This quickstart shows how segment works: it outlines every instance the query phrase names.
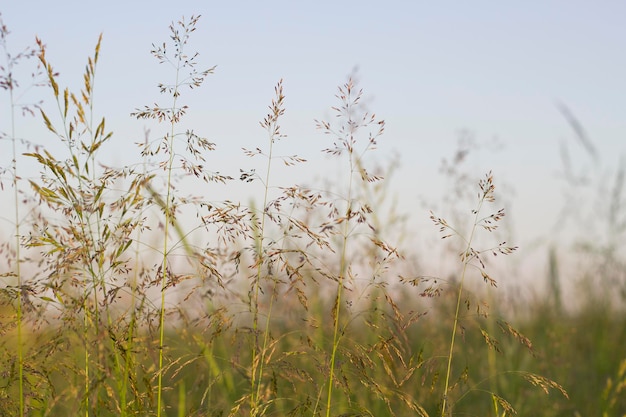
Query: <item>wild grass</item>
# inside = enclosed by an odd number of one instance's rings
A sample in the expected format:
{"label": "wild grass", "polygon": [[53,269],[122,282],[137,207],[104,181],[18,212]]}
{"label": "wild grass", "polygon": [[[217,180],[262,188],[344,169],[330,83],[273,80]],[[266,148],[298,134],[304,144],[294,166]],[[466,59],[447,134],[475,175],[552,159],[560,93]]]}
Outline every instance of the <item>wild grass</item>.
{"label": "wild grass", "polygon": [[[24,416],[25,406],[25,384],[27,383],[25,373],[24,315],[25,309],[23,292],[28,291],[28,287],[25,283],[22,264],[25,261],[20,240],[23,221],[21,207],[23,201],[20,181],[18,150],[19,142],[29,146],[29,142],[18,137],[16,122],[19,110],[22,116],[32,116],[37,109],[39,103],[28,103],[24,97],[25,90],[39,86],[38,76],[42,75],[37,72],[32,72],[30,85],[22,88],[16,74],[18,67],[26,61],[35,59],[37,55],[37,49],[28,47],[16,54],[12,52],[8,43],[9,30],[3,21],[0,14],[0,43],[4,57],[4,65],[0,66],[0,88],[8,93],[9,125],[8,133],[0,132],[0,138],[9,141],[11,145],[10,150],[11,160],[9,168],[2,168],[1,172],[8,175],[10,185],[13,191],[13,245],[9,242],[3,242],[1,251],[7,255],[8,271],[2,274],[3,277],[15,277],[15,285],[6,289],[8,298],[15,300],[15,313],[17,368],[17,380],[19,405],[17,409],[20,416]],[[0,183],[3,190],[5,184]],[[24,201],[28,201],[28,197],[24,197]]]}
{"label": "wild grass", "polygon": [[[281,155],[280,144],[290,138],[281,128],[287,101],[282,79],[276,84],[267,115],[261,121],[260,146],[242,151],[249,157],[266,159],[262,169],[241,167],[236,175],[208,170],[220,148],[187,125],[185,98],[191,89],[199,89],[216,67],[198,70],[199,55],[189,50],[199,16],[171,24],[169,41],[152,46],[152,56],[172,70],[171,80],[158,85],[166,103],[139,107],[131,116],[151,125],[143,140],[138,140],[138,164],[119,168],[108,166],[99,154],[116,139],[96,109],[97,73],[102,36],[89,57],[79,92],[59,85],[58,75],[42,41],[18,59],[7,53],[0,80],[10,103],[10,132],[4,135],[13,150],[2,180],[11,186],[15,214],[10,223],[14,237],[1,246],[8,262],[2,275],[0,327],[3,371],[0,377],[1,415],[176,416],[422,416],[542,414],[548,416],[590,412],[567,398],[567,393],[585,396],[572,381],[578,367],[551,366],[559,358],[578,363],[577,351],[568,349],[578,335],[571,329],[583,323],[583,316],[531,315],[516,328],[501,316],[505,311],[486,259],[511,254],[516,249],[493,234],[505,211],[490,208],[495,201],[495,181],[491,173],[467,185],[478,197],[467,220],[449,222],[433,213],[431,218],[457,254],[449,280],[416,271],[387,231],[400,218],[385,218],[379,211],[388,191],[385,182],[392,171],[370,166],[378,141],[383,139],[385,123],[362,104],[363,91],[351,77],[337,89],[333,121],[315,121],[330,144],[323,152],[344,165],[345,178],[324,188],[277,184],[275,162],[293,169],[307,161],[299,155]],[[37,56],[47,84],[46,106],[33,107],[48,132],[47,145],[22,147],[13,126],[17,105],[15,68],[24,59]],[[623,412],[624,366],[603,356],[595,366],[603,372],[594,382],[599,407],[609,416]],[[246,204],[216,196],[235,180],[260,188],[262,201]],[[624,343],[624,320],[603,313],[612,337],[604,336],[603,353]],[[17,168],[22,161],[35,161],[40,174],[23,178]],[[469,281],[484,281],[490,289],[485,293]],[[2,45],[6,51],[8,30],[2,25]],[[592,319],[580,330],[596,327]],[[200,190],[194,194],[183,194],[184,189]]]}
{"label": "wild grass", "polygon": [[[486,272],[485,262],[481,259],[486,251],[496,256],[500,254],[507,255],[515,251],[518,247],[506,246],[506,242],[499,243],[496,247],[478,251],[473,247],[475,235],[478,229],[483,229],[488,232],[494,231],[498,227],[497,223],[505,216],[504,208],[482,217],[483,204],[495,201],[495,186],[490,172],[484,180],[479,181],[478,205],[472,212],[474,218],[472,226],[468,236],[464,236],[454,227],[449,224],[446,220],[431,214],[431,218],[435,224],[440,227],[440,232],[445,233],[442,239],[458,236],[463,240],[465,246],[460,255],[462,269],[455,310],[450,347],[445,375],[444,391],[441,412],[442,417],[446,415],[449,407],[448,396],[454,351],[463,295],[465,279],[469,268],[477,269],[485,282],[492,286],[496,286],[496,281]],[[491,336],[482,329],[480,330],[489,346],[493,343]],[[505,401],[499,401],[507,412],[512,412],[512,407]],[[494,399],[499,399],[494,392]]]}

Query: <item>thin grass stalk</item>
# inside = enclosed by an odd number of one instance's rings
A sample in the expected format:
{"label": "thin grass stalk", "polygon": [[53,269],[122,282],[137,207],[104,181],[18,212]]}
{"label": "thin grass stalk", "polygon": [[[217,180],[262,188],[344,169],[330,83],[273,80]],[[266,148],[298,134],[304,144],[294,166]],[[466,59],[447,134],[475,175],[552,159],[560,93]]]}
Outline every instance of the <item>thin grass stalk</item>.
{"label": "thin grass stalk", "polygon": [[[354,159],[354,150],[352,146],[347,146],[349,165],[349,177],[347,194],[346,199],[347,204],[346,208],[341,241],[341,248],[340,263],[337,287],[337,292],[335,297],[332,316],[333,316],[333,337],[328,384],[326,411],[326,417],[330,417],[332,402],[333,385],[337,352],[340,338],[339,331],[340,312],[345,278],[347,270],[347,246],[349,234],[350,219],[352,214],[352,189],[355,166]],[[347,112],[349,118],[351,115],[351,108],[353,104],[348,96],[347,100]],[[352,86],[352,80],[348,82],[347,94],[350,95]],[[353,144],[353,132],[354,131],[350,131],[350,140]],[[352,126],[350,119],[347,125]]]}
{"label": "thin grass stalk", "polygon": [[[128,403],[126,399],[128,388],[128,381],[131,374],[132,356],[134,349],[135,331],[137,324],[137,310],[136,310],[138,294],[137,293],[137,284],[139,280],[139,276],[141,263],[140,258],[140,245],[142,232],[141,227],[137,227],[134,240],[135,246],[134,256],[135,262],[131,285],[130,317],[126,339],[126,345],[124,355],[124,365],[122,377],[120,404],[124,415],[128,412]],[[145,177],[147,170],[147,156],[143,156],[143,168],[142,177]],[[148,131],[146,131],[144,146],[147,146],[148,138]],[[139,185],[135,192],[139,192]]]}
{"label": "thin grass stalk", "polygon": [[484,200],[484,196],[479,202],[478,207],[475,212],[475,216],[473,225],[468,240],[467,238],[464,254],[463,267],[457,295],[456,305],[450,344],[447,360],[447,365],[443,395],[442,408],[441,416],[445,417],[447,409],[449,384],[452,367],[453,353],[456,337],[456,333],[459,320],[459,316],[462,296],[464,283],[467,270],[471,258],[470,254],[471,246],[475,232],[478,226],[478,217]]}
{"label": "thin grass stalk", "polygon": [[84,405],[85,407],[85,416],[89,417],[89,405],[90,385],[89,381],[90,377],[90,358],[88,344],[88,331],[89,327],[90,315],[88,307],[85,299],[83,305],[84,314],[83,319],[83,330],[85,354],[84,357],[85,387]]}
{"label": "thin grass stalk", "polygon": [[[251,385],[252,389],[251,402],[251,409],[252,415],[256,415],[262,384],[264,357],[269,335],[269,326],[274,290],[271,295],[269,310],[266,316],[266,320],[263,338],[263,345],[259,351],[258,337],[259,301],[262,273],[262,269],[265,258],[263,252],[264,247],[265,227],[266,216],[265,209],[267,205],[270,175],[273,152],[274,137],[270,132],[269,148],[267,166],[264,185],[264,194],[260,224],[258,230],[255,230],[256,261],[256,274],[254,288],[254,293],[252,302],[253,316],[253,329],[252,366]],[[257,355],[261,357],[257,360]]]}
{"label": "thin grass stalk", "polygon": [[[165,331],[166,298],[165,292],[173,276],[170,270],[169,253],[176,245],[170,246],[170,231],[175,231],[179,236],[182,244],[188,256],[193,259],[197,254],[187,242],[185,233],[175,217],[177,203],[174,191],[174,147],[176,136],[176,127],[187,110],[187,106],[178,107],[178,98],[181,93],[181,88],[186,85],[191,88],[200,86],[208,74],[212,73],[215,67],[199,72],[194,69],[196,54],[189,56],[183,53],[191,33],[195,31],[195,26],[200,16],[192,16],[188,23],[183,19],[177,23],[182,29],[182,35],[172,22],[170,26],[171,38],[174,44],[174,59],[170,59],[166,51],[166,45],[160,46],[153,45],[152,55],[161,63],[168,63],[175,68],[175,83],[171,85],[158,84],[162,93],[172,94],[172,104],[166,108],[145,106],[143,110],[139,110],[130,114],[138,119],[153,119],[159,122],[169,121],[170,130],[161,142],[168,154],[168,158],[160,165],[166,172],[165,184],[166,190],[165,201],[151,185],[146,180],[142,185],[150,193],[153,200],[163,211],[165,220],[161,262],[158,273],[160,277],[161,302],[159,310],[159,331],[158,342],[159,354],[157,376],[157,417],[161,416],[164,407],[162,398],[164,365]],[[189,130],[185,134],[188,140],[187,149],[196,159],[204,160],[196,147],[196,142],[200,148],[210,150],[215,145],[199,137]],[[189,174],[200,176],[202,166],[195,166],[187,167],[184,160],[182,168]],[[159,153],[160,145],[155,151],[144,148],[144,155],[154,155]],[[189,74],[183,77],[181,71],[185,68],[189,68]],[[226,177],[216,175],[219,181],[225,181]],[[209,181],[211,177],[202,174],[204,181]]]}
{"label": "thin grass stalk", "polygon": [[465,276],[467,265],[464,265],[461,280],[458,291],[457,300],[452,333],[449,351],[447,359],[447,366],[444,389],[443,394],[442,413],[442,417],[445,417],[446,413],[447,405],[448,390],[451,371],[453,352],[455,342],[456,334],[456,330],[458,323],[458,317],[460,309],[462,291],[463,287],[463,283]]}
{"label": "thin grass stalk", "polygon": [[[263,251],[264,226],[265,218],[265,210],[262,211],[260,224],[257,228],[257,221],[256,214],[253,214],[252,219],[254,236],[255,254],[257,269],[254,280],[252,296],[250,300],[250,306],[253,319],[252,331],[251,362],[251,376],[250,380],[251,386],[250,405],[251,415],[255,417],[258,407],[258,403],[260,394],[263,362],[262,358],[256,358],[263,355],[262,348],[259,352],[258,333],[259,300],[262,272],[262,266],[264,258]],[[267,183],[265,183],[265,194],[262,207],[265,208],[267,199]],[[269,170],[266,174],[266,180],[269,180]],[[272,151],[272,147],[270,144],[270,155]],[[268,168],[272,164],[268,162]],[[259,387],[257,389],[257,378]]]}
{"label": "thin grass stalk", "polygon": [[[270,301],[269,309],[266,318],[265,327],[263,331],[263,346],[260,347],[258,338],[259,328],[259,311],[260,283],[262,276],[262,266],[264,258],[263,249],[265,213],[263,213],[261,223],[259,227],[255,232],[256,257],[257,269],[251,303],[253,318],[253,345],[251,348],[251,394],[250,399],[251,415],[256,416],[259,409],[260,394],[262,386],[263,369],[265,352],[269,334],[269,324],[273,300],[273,291]],[[266,198],[264,198],[263,207],[266,207]],[[254,216],[252,221],[257,222]],[[270,177],[267,174],[266,178]]]}
{"label": "thin grass stalk", "polygon": [[19,197],[18,182],[17,149],[15,131],[15,104],[13,86],[13,82],[9,78],[10,115],[11,131],[12,153],[12,175],[14,194],[14,211],[16,264],[15,269],[18,293],[17,300],[17,342],[18,364],[19,407],[19,413],[20,417],[24,416],[25,407],[24,400],[24,369],[23,334],[22,287],[21,258],[20,225]]}
{"label": "thin grass stalk", "polygon": [[[375,115],[360,111],[360,101],[362,94],[362,90],[355,91],[355,82],[352,77],[339,89],[339,93],[335,96],[341,101],[341,105],[332,108],[342,120],[338,130],[334,131],[329,122],[316,120],[317,128],[323,130],[325,134],[332,134],[337,139],[333,147],[323,151],[328,154],[334,156],[339,156],[346,152],[348,161],[349,176],[345,198],[345,211],[340,218],[332,218],[335,224],[343,223],[340,228],[339,257],[339,270],[336,277],[337,285],[337,291],[333,301],[332,316],[333,336],[329,367],[326,406],[326,416],[329,417],[331,412],[334,379],[340,340],[351,320],[348,320],[346,325],[340,329],[341,306],[343,301],[343,295],[349,270],[348,251],[348,242],[353,231],[358,226],[353,224],[352,220],[356,218],[358,223],[364,221],[370,209],[361,206],[356,209],[357,202],[354,196],[354,176],[359,175],[361,180],[369,182],[379,181],[380,177],[370,175],[366,172],[361,163],[363,157],[370,149],[376,145],[376,138],[384,132],[384,121],[375,121]],[[357,150],[357,130],[376,124],[376,130],[370,132],[367,143],[361,150]]]}
{"label": "thin grass stalk", "polygon": [[[496,349],[488,346],[487,358],[488,362],[490,391],[491,392],[494,406],[494,410],[497,417],[498,411],[498,402],[495,396],[495,394],[499,392],[499,375],[497,367],[497,362]],[[495,319],[491,313],[487,319],[487,328],[490,335],[494,335],[496,330]],[[492,288],[488,287],[487,292],[488,302],[489,306],[495,306],[495,300],[492,292]]]}
{"label": "thin grass stalk", "polygon": [[[161,300],[159,324],[159,357],[157,399],[157,417],[161,417],[162,404],[163,376],[164,366],[163,368],[165,329],[165,292],[168,279],[168,244],[170,224],[174,221],[171,211],[172,177],[174,158],[174,141],[175,137],[176,117],[170,118],[170,131],[168,141],[170,153],[167,166],[166,195],[164,210],[165,219],[162,266],[161,293]],[[179,54],[176,70],[175,83],[172,105],[170,110],[172,115],[176,114],[179,84],[180,64],[181,58]]]}
{"label": "thin grass stalk", "polygon": [[[124,365],[122,374],[122,378],[120,390],[120,406],[122,411],[122,415],[126,415],[128,408],[127,399],[128,381],[130,374],[133,346],[135,334],[134,332],[137,320],[136,309],[136,298],[137,300],[136,287],[138,271],[135,271],[133,277],[133,281],[131,285],[130,317],[126,339],[126,345],[124,353]],[[139,264],[138,253],[138,249],[135,252],[136,265]],[[137,235],[141,234],[138,230]]]}
{"label": "thin grass stalk", "polygon": [[[341,246],[340,264],[337,287],[337,291],[334,302],[333,311],[333,341],[330,362],[330,367],[328,383],[328,394],[326,409],[326,417],[330,417],[332,401],[333,384],[337,353],[339,342],[339,320],[341,303],[345,277],[347,268],[347,247],[349,231],[349,218],[351,213],[352,199],[351,201],[352,183],[352,169],[351,170],[347,198],[346,220],[344,221]],[[350,166],[352,167],[352,158],[350,158]]]}
{"label": "thin grass stalk", "polygon": [[[16,107],[21,106],[23,114],[29,113],[33,115],[33,109],[40,107],[36,105],[19,105],[19,98],[14,97],[16,90],[19,86],[14,74],[21,60],[26,60],[36,56],[36,49],[28,47],[16,55],[9,52],[7,44],[7,38],[10,32],[4,24],[0,13],[0,44],[4,52],[6,63],[0,67],[0,87],[8,91],[9,96],[10,126],[9,139],[11,143],[11,152],[12,158],[10,166],[11,180],[13,188],[15,247],[16,264],[14,272],[16,280],[17,298],[16,315],[18,370],[19,417],[23,417],[26,409],[24,387],[25,382],[24,371],[24,343],[23,339],[24,325],[24,316],[23,296],[25,291],[22,273],[22,253],[20,207],[17,145],[16,130]],[[38,86],[35,80],[35,73],[32,74],[34,86]]]}
{"label": "thin grass stalk", "polygon": [[254,342],[252,360],[252,386],[251,407],[252,413],[256,416],[262,385],[263,372],[269,340],[270,326],[271,317],[276,290],[276,280],[274,280],[263,332],[263,343],[260,350],[260,357],[258,363],[258,373],[256,359],[258,342],[257,338],[258,330],[259,301],[262,272],[262,267],[265,259],[264,254],[265,224],[267,216],[266,209],[268,201],[271,168],[273,159],[274,142],[282,137],[278,120],[284,113],[283,103],[284,98],[281,78],[275,90],[277,99],[272,100],[271,112],[261,124],[269,133],[269,147],[264,185],[264,194],[260,227],[255,237],[256,241],[256,263],[257,267],[255,283],[253,322]]}
{"label": "thin grass stalk", "polygon": [[177,413],[177,417],[185,417],[186,413],[186,392],[184,379],[182,379],[179,384],[178,401]]}
{"label": "thin grass stalk", "polygon": [[480,272],[485,282],[493,286],[498,285],[485,270],[485,265],[481,257],[481,252],[490,252],[495,256],[499,254],[508,255],[517,250],[516,246],[506,246],[506,242],[499,243],[496,247],[483,251],[476,251],[472,246],[477,228],[480,227],[490,232],[498,228],[497,224],[505,215],[504,209],[500,209],[496,213],[480,218],[480,214],[485,201],[490,202],[495,202],[493,179],[490,171],[484,180],[479,181],[480,192],[478,194],[478,200],[477,207],[473,210],[474,218],[471,230],[467,238],[459,232],[442,218],[435,217],[431,211],[431,220],[440,227],[441,232],[447,231],[452,233],[442,236],[442,240],[456,235],[464,241],[465,247],[460,256],[463,265],[458,292],[449,351],[447,358],[447,365],[441,411],[441,416],[451,415],[451,407],[448,407],[450,380],[457,328],[459,323],[460,306],[468,267],[472,266]]}

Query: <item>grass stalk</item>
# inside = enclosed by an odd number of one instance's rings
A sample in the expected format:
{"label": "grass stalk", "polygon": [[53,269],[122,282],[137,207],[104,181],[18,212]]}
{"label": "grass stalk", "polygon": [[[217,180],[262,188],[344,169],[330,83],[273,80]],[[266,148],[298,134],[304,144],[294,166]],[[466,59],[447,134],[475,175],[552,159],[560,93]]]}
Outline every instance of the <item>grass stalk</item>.
{"label": "grass stalk", "polygon": [[[350,220],[352,213],[352,188],[354,171],[353,148],[347,146],[349,165],[349,176],[347,193],[346,198],[346,207],[341,236],[341,240],[339,264],[339,272],[337,278],[336,294],[334,298],[332,313],[333,327],[333,334],[329,370],[326,410],[325,417],[331,417],[332,397],[334,385],[337,351],[339,346],[340,336],[339,332],[342,297],[347,267],[347,250],[350,224]],[[347,87],[348,94],[350,94],[352,86],[350,81]],[[349,101],[348,106],[353,105]],[[355,140],[352,136],[350,139]]]}
{"label": "grass stalk", "polygon": [[[457,292],[457,297],[454,317],[451,337],[450,341],[449,352],[447,356],[447,364],[445,378],[441,416],[445,417],[446,415],[448,400],[448,392],[452,367],[452,361],[457,329],[459,320],[459,316],[464,282],[468,265],[467,261],[464,261],[462,271],[461,278]],[[469,250],[474,232],[477,224],[473,225],[467,245],[465,253]]]}
{"label": "grass stalk", "polygon": [[[331,415],[332,403],[338,352],[342,335],[346,330],[341,328],[343,294],[348,276],[349,264],[348,244],[355,227],[352,220],[356,217],[358,222],[364,221],[366,213],[370,212],[369,208],[355,208],[353,189],[356,174],[364,182],[373,182],[379,180],[379,177],[369,175],[363,167],[362,160],[366,152],[376,145],[376,138],[384,132],[384,121],[376,121],[375,116],[367,113],[360,114],[360,101],[363,94],[362,90],[356,90],[356,84],[352,76],[340,89],[336,97],[340,99],[342,105],[333,108],[342,120],[342,124],[337,131],[333,131],[329,122],[317,122],[317,128],[338,138],[334,148],[326,149],[325,152],[331,155],[339,156],[345,152],[347,156],[348,168],[348,179],[345,200],[346,206],[342,216],[335,221],[341,224],[340,241],[339,268],[336,278],[336,292],[333,300],[332,317],[332,344],[330,356],[326,405],[325,413],[327,417]],[[376,133],[370,133],[366,145],[359,150],[357,136],[358,130],[372,124],[378,125]]]}
{"label": "grass stalk", "polygon": [[[15,271],[17,282],[17,338],[18,368],[19,404],[19,413],[20,417],[24,416],[25,409],[24,398],[24,356],[23,331],[22,290],[21,253],[21,248],[22,244],[20,240],[21,235],[20,226],[21,221],[20,217],[18,173],[17,150],[15,126],[15,104],[13,84],[13,80],[9,79],[10,114],[11,132],[10,136],[12,147],[12,173],[14,197],[14,216],[15,238],[15,252],[16,260]],[[9,72],[9,78],[12,73]]]}
{"label": "grass stalk", "polygon": [[[159,344],[158,348],[159,352],[158,367],[157,404],[157,417],[161,417],[162,408],[163,374],[164,368],[163,364],[165,335],[165,313],[166,311],[165,300],[166,287],[168,279],[168,250],[169,228],[172,221],[171,207],[172,177],[174,154],[173,147],[176,122],[172,119],[170,133],[168,137],[170,153],[169,161],[167,165],[166,196],[164,210],[165,219],[163,249],[163,255],[161,265],[162,270],[161,283],[161,294],[159,318]],[[176,70],[176,88],[172,105],[172,112],[176,111],[176,104],[178,93],[178,89],[179,67]]]}
{"label": "grass stalk", "polygon": [[264,248],[265,234],[265,228],[267,216],[266,209],[268,205],[271,169],[274,156],[274,142],[285,136],[280,133],[279,119],[284,113],[284,99],[283,88],[281,79],[275,89],[276,96],[270,107],[271,111],[260,124],[268,133],[269,144],[265,176],[263,183],[264,187],[263,203],[259,228],[255,232],[256,260],[256,273],[253,299],[251,303],[253,308],[253,330],[254,340],[252,348],[252,367],[251,384],[252,388],[251,403],[251,412],[253,416],[257,416],[260,409],[261,394],[264,365],[266,360],[266,354],[269,344],[270,324],[276,289],[276,280],[273,281],[273,286],[263,330],[263,342],[258,353],[259,311],[259,299],[261,290],[262,270],[265,260]]}
{"label": "grass stalk", "polygon": [[452,361],[458,323],[464,283],[468,266],[471,259],[470,251],[475,231],[478,225],[478,218],[481,206],[484,201],[485,196],[483,193],[483,197],[480,200],[477,208],[475,211],[474,220],[464,252],[463,261],[463,265],[459,287],[457,291],[457,297],[450,344],[447,360],[447,365],[445,377],[444,391],[442,407],[442,417],[445,417],[447,409],[448,391],[452,366]]}
{"label": "grass stalk", "polygon": [[[126,344],[124,352],[124,366],[122,376],[120,395],[120,405],[124,416],[128,413],[129,407],[127,399],[128,385],[129,378],[135,373],[130,371],[134,369],[133,356],[137,325],[137,305],[139,296],[137,287],[138,285],[140,272],[143,267],[140,256],[140,247],[142,232],[142,227],[137,227],[135,231],[134,244],[134,256],[135,262],[133,267],[132,280],[130,287],[131,297],[129,309],[130,315],[126,337]],[[147,156],[143,155],[143,171],[141,177],[145,179],[147,170]],[[144,146],[147,145],[149,132],[146,130]],[[134,189],[137,194],[136,199],[141,189],[139,186]]]}
{"label": "grass stalk", "polygon": [[[169,253],[171,249],[169,245],[169,235],[172,227],[180,235],[189,256],[193,256],[185,240],[185,235],[176,219],[177,206],[176,197],[174,193],[174,173],[175,141],[178,134],[176,130],[181,118],[187,110],[187,106],[179,107],[179,99],[182,87],[186,86],[193,88],[200,86],[208,74],[212,73],[215,67],[199,72],[194,69],[196,55],[190,56],[185,53],[185,48],[191,33],[195,31],[195,26],[200,16],[192,16],[188,23],[183,19],[178,22],[178,27],[173,24],[170,25],[171,37],[175,49],[173,60],[167,55],[165,44],[154,48],[151,52],[161,63],[168,63],[173,66],[175,73],[175,81],[173,85],[159,84],[160,92],[169,94],[172,99],[171,105],[165,108],[146,106],[144,109],[130,114],[138,119],[154,119],[160,122],[166,120],[169,124],[169,131],[163,142],[168,157],[163,166],[166,172],[165,185],[165,201],[158,197],[158,193],[149,184],[145,185],[163,211],[165,223],[160,268],[160,298],[159,319],[157,387],[157,417],[161,416],[164,407],[162,395],[163,385],[165,338],[166,292],[167,287],[172,278],[170,274]],[[203,138],[199,138],[191,131],[187,131],[187,150],[197,158],[203,159],[199,152],[192,142],[196,141],[201,148],[210,149],[214,146]],[[192,165],[186,169],[197,175],[201,167]],[[186,68],[189,73],[182,73]]]}
{"label": "grass stalk", "polygon": [[[332,399],[337,352],[339,345],[340,338],[339,329],[340,326],[339,321],[343,290],[347,267],[347,248],[349,229],[349,222],[345,221],[343,227],[341,247],[340,264],[336,295],[334,301],[332,316],[333,320],[333,334],[328,383],[327,401],[326,408],[326,417],[330,417],[331,413]],[[349,182],[348,194],[347,195],[348,206],[346,210],[346,218],[349,218],[351,211],[351,201],[352,179]]]}
{"label": "grass stalk", "polygon": [[[26,105],[19,103],[20,99],[15,95],[19,84],[15,76],[18,66],[23,60],[27,60],[36,56],[36,50],[30,47],[26,48],[18,54],[14,54],[9,51],[7,43],[7,38],[10,32],[4,23],[0,13],[0,44],[4,52],[5,62],[0,68],[0,89],[8,90],[9,124],[9,140],[11,144],[11,161],[10,166],[11,182],[13,189],[14,216],[13,220],[14,234],[15,266],[13,273],[16,280],[16,317],[18,373],[18,386],[19,416],[23,417],[26,411],[25,396],[24,353],[24,313],[23,296],[26,291],[22,269],[22,240],[20,202],[20,189],[18,167],[18,144],[16,128],[16,108],[21,108],[23,116],[27,114],[34,115],[33,111],[38,105]],[[38,74],[33,73],[33,86],[37,86],[35,78]]]}
{"label": "grass stalk", "polygon": [[[495,202],[493,178],[490,172],[484,180],[479,181],[479,190],[477,207],[472,211],[474,218],[469,235],[465,236],[448,223],[444,219],[436,217],[431,212],[431,220],[440,227],[440,232],[450,232],[442,237],[443,239],[455,236],[460,237],[464,243],[464,248],[460,255],[462,266],[460,281],[457,292],[454,318],[448,353],[441,410],[441,417],[452,414],[449,395],[455,344],[460,318],[460,310],[466,276],[469,266],[478,269],[486,283],[496,287],[496,282],[486,273],[484,263],[481,258],[481,251],[477,251],[473,247],[476,232],[480,228],[490,232],[498,228],[496,224],[504,215],[504,209],[485,217],[480,217],[484,202]],[[506,242],[502,242],[495,248],[487,250],[495,256],[499,253],[507,255],[518,248],[505,246]]]}

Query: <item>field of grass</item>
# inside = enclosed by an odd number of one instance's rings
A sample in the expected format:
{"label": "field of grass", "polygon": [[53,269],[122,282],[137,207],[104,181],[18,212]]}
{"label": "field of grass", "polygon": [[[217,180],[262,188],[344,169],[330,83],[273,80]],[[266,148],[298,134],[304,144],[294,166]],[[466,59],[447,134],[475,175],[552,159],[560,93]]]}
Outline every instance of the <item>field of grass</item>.
{"label": "field of grass", "polygon": [[[445,213],[432,213],[433,233],[441,233],[441,246],[450,249],[450,277],[432,277],[410,262],[410,249],[395,246],[388,231],[398,219],[385,217],[378,209],[386,195],[385,173],[368,166],[386,123],[364,109],[361,89],[352,78],[339,87],[332,108],[335,118],[315,122],[329,142],[324,152],[344,165],[346,176],[329,189],[274,186],[275,164],[291,166],[306,162],[297,155],[284,155],[279,148],[288,139],[279,127],[286,108],[282,81],[277,82],[267,115],[260,123],[258,148],[243,151],[264,169],[240,168],[238,178],[210,171],[211,159],[220,156],[215,144],[184,125],[186,91],[201,87],[214,68],[198,69],[195,52],[186,50],[199,18],[173,22],[168,43],[157,43],[152,53],[158,62],[171,64],[172,77],[159,86],[164,102],[139,108],[131,115],[161,130],[138,145],[135,166],[108,167],[98,153],[112,142],[103,117],[94,113],[94,90],[101,40],[87,61],[82,89],[74,92],[58,84],[58,76],[42,42],[17,55],[9,53],[9,30],[2,24],[0,36],[5,60],[0,69],[1,99],[9,101],[10,114],[2,115],[2,198],[14,207],[2,233],[0,277],[0,415],[5,416],[453,416],[626,416],[626,361],[625,268],[613,251],[589,250],[591,261],[576,279],[588,284],[576,308],[569,308],[560,291],[559,260],[551,255],[546,294],[530,301],[507,294],[497,286],[499,278],[490,268],[494,255],[501,264],[517,253],[517,247],[502,241],[498,225],[506,220],[490,171],[467,186],[471,200],[459,199],[467,218],[448,221]],[[31,82],[42,90],[42,100],[56,103],[57,114],[20,102],[19,66],[30,60],[39,62],[41,71]],[[254,203],[207,198],[213,186],[244,181],[260,188],[263,199]],[[15,130],[15,119],[31,113],[53,138],[46,146],[23,138]],[[39,176],[26,176],[23,170],[35,162]],[[182,189],[203,190],[189,195]]]}

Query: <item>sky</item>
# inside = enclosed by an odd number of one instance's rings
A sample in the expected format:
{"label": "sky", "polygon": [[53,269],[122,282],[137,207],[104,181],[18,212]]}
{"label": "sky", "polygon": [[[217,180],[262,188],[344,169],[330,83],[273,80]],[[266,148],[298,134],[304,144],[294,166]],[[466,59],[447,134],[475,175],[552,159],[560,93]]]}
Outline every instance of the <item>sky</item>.
{"label": "sky", "polygon": [[[246,160],[240,150],[266,144],[266,133],[257,125],[267,112],[276,82],[283,78],[287,110],[282,123],[284,154],[296,153],[309,160],[307,167],[292,174],[277,176],[277,183],[285,179],[314,183],[330,172],[330,182],[336,167],[318,151],[331,145],[328,138],[316,131],[314,119],[332,119],[330,107],[338,104],[334,96],[349,74],[357,74],[368,108],[387,123],[385,134],[378,140],[377,160],[384,164],[398,154],[397,170],[390,183],[401,210],[408,213],[418,239],[437,237],[436,227],[428,226],[428,208],[449,210],[441,200],[451,185],[439,171],[444,158],[452,159],[461,137],[472,137],[476,145],[464,169],[477,181],[492,170],[511,216],[516,243],[531,249],[560,227],[558,220],[563,206],[583,204],[592,218],[599,186],[609,187],[626,149],[626,56],[624,52],[626,3],[615,1],[436,2],[428,1],[220,1],[27,1],[5,0],[0,5],[3,20],[10,30],[9,47],[18,50],[40,38],[47,46],[47,57],[61,75],[61,82],[79,89],[86,58],[91,55],[100,33],[103,38],[96,83],[96,111],[107,118],[107,127],[115,133],[106,155],[115,165],[137,161],[124,159],[133,153],[132,143],[142,140],[145,123],[128,116],[135,109],[161,100],[156,84],[171,80],[171,74],[150,55],[151,46],[168,40],[168,25],[184,16],[202,15],[189,47],[198,51],[200,66],[218,66],[202,87],[184,96],[190,110],[185,122],[218,144],[220,158],[213,163],[224,173]],[[565,200],[560,147],[567,146],[574,170],[589,174],[589,195],[574,191],[574,200]],[[558,106],[565,105],[583,127],[599,157],[592,161]],[[18,123],[22,136],[45,139],[45,132],[36,129],[30,119]],[[0,107],[0,129],[6,130],[6,101]],[[49,92],[27,92],[51,101]],[[245,194],[246,189],[238,185],[232,189]]]}

